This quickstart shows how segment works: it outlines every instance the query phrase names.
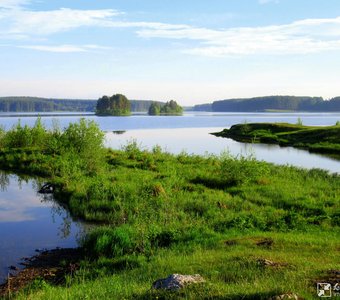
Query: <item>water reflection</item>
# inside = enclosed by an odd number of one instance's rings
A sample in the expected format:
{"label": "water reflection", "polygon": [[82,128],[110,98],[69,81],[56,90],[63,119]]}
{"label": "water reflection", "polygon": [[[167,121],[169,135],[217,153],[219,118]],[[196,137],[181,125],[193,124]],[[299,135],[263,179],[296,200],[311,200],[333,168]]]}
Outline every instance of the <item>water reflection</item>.
{"label": "water reflection", "polygon": [[202,128],[160,129],[129,130],[122,136],[117,136],[110,133],[106,133],[106,146],[116,149],[120,149],[125,145],[133,140],[137,142],[142,148],[151,150],[154,146],[159,145],[164,150],[168,152],[177,154],[183,151],[190,153],[202,155],[209,153],[220,155],[222,151],[227,151],[236,156],[240,154],[246,155],[252,153],[257,159],[283,165],[287,164],[310,169],[315,168],[325,169],[331,172],[340,172],[340,161],[331,158],[290,147],[281,147],[277,145],[255,144],[240,143],[227,138],[216,137],[209,133],[222,131],[223,127],[215,128]]}
{"label": "water reflection", "polygon": [[[49,206],[50,208],[51,220],[52,218],[53,223],[57,223],[58,222],[60,223],[58,227],[58,236],[62,239],[64,239],[70,236],[71,232],[72,224],[73,221],[71,216],[69,212],[61,205],[57,203],[54,199],[53,194],[37,193],[37,195],[40,199],[41,203],[43,203]],[[40,186],[35,190],[40,190],[41,186],[41,183]]]}
{"label": "water reflection", "polygon": [[10,174],[0,171],[0,235],[1,239],[0,248],[0,283],[7,275],[9,265],[19,266],[20,258],[35,255],[34,249],[50,249],[58,247],[76,247],[85,230],[85,225],[78,222],[74,222],[67,210],[54,201],[52,194],[39,194],[37,192],[44,183],[38,179],[31,179]]}
{"label": "water reflection", "polygon": [[7,190],[6,189],[9,184],[9,178],[8,174],[5,173],[0,171],[0,189],[2,192]]}
{"label": "water reflection", "polygon": [[114,134],[119,135],[125,134],[124,133],[127,131],[123,130],[115,130],[111,132]]}

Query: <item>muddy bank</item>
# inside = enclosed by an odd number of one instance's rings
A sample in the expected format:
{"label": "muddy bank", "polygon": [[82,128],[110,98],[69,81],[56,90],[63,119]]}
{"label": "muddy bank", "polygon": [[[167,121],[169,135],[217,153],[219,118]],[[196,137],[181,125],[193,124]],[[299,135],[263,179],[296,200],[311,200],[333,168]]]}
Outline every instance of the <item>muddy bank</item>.
{"label": "muddy bank", "polygon": [[79,248],[65,248],[63,249],[56,249],[43,251],[33,257],[24,259],[22,265],[26,266],[23,270],[19,270],[15,275],[9,276],[6,282],[0,286],[0,297],[9,297],[14,293],[26,287],[36,279],[42,279],[47,282],[56,285],[65,283],[65,275],[74,273],[79,267],[79,262],[83,256],[82,250]]}

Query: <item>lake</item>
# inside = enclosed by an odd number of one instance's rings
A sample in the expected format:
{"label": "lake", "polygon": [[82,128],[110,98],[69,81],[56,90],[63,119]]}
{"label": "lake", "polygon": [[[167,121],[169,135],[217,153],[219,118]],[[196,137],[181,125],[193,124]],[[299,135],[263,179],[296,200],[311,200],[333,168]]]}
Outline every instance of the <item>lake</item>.
{"label": "lake", "polygon": [[21,268],[20,262],[22,258],[37,254],[36,249],[52,249],[58,247],[76,247],[78,238],[80,238],[83,231],[83,227],[81,223],[74,222],[69,215],[67,211],[57,204],[53,199],[52,194],[41,194],[37,193],[38,187],[37,181],[33,179],[23,179],[17,176],[0,172],[0,234],[1,238],[0,249],[0,283],[5,280],[9,272],[15,273],[9,270],[8,266],[13,266]]}

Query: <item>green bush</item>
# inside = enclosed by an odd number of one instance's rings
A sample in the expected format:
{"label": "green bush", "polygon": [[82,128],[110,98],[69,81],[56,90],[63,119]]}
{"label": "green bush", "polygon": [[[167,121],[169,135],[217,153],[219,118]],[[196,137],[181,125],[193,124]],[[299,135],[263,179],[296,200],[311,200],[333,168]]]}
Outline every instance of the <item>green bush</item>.
{"label": "green bush", "polygon": [[269,172],[269,168],[268,163],[257,161],[255,157],[251,154],[247,156],[242,155],[232,156],[230,153],[226,152],[221,154],[221,169],[220,167],[221,176],[226,182],[237,185],[255,181],[262,177],[265,177]]}
{"label": "green bush", "polygon": [[101,227],[97,228],[91,232],[87,235],[83,242],[83,246],[88,255],[96,257],[102,256],[113,257],[120,256],[133,253],[137,248],[135,237],[135,233],[132,227],[127,225],[123,225],[115,228],[111,227]]}
{"label": "green bush", "polygon": [[86,120],[83,118],[77,123],[72,123],[68,126],[64,132],[61,137],[63,142],[63,146],[64,152],[69,152],[73,153],[77,156],[84,162],[85,166],[83,166],[86,173],[91,174],[96,174],[103,165],[105,157],[104,146],[104,134],[99,127],[94,121]]}

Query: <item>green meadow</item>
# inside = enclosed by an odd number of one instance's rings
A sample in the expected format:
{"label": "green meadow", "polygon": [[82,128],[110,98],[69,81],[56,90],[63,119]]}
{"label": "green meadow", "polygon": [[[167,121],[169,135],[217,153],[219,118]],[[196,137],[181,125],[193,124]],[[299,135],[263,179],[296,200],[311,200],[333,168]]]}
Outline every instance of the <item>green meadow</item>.
{"label": "green meadow", "polygon": [[[95,123],[83,119],[62,131],[56,123],[52,130],[46,130],[39,119],[32,128],[18,124],[9,131],[0,130],[0,169],[42,177],[55,186],[55,199],[67,207],[74,218],[97,224],[94,228],[83,237],[81,244],[84,254],[78,270],[67,276],[62,284],[56,285],[41,278],[34,281],[20,292],[5,297],[20,299],[268,299],[273,296],[289,293],[294,293],[305,299],[316,299],[316,282],[330,279],[329,270],[340,270],[340,175],[317,169],[307,170],[289,166],[280,166],[256,160],[252,155],[234,157],[226,152],[219,155],[196,156],[184,153],[173,155],[156,146],[150,151],[143,150],[134,140],[119,150],[104,149],[104,136]],[[152,290],[151,285],[157,279],[166,277],[171,273],[190,274],[200,274],[207,281],[202,284],[193,285],[176,292]]]}

